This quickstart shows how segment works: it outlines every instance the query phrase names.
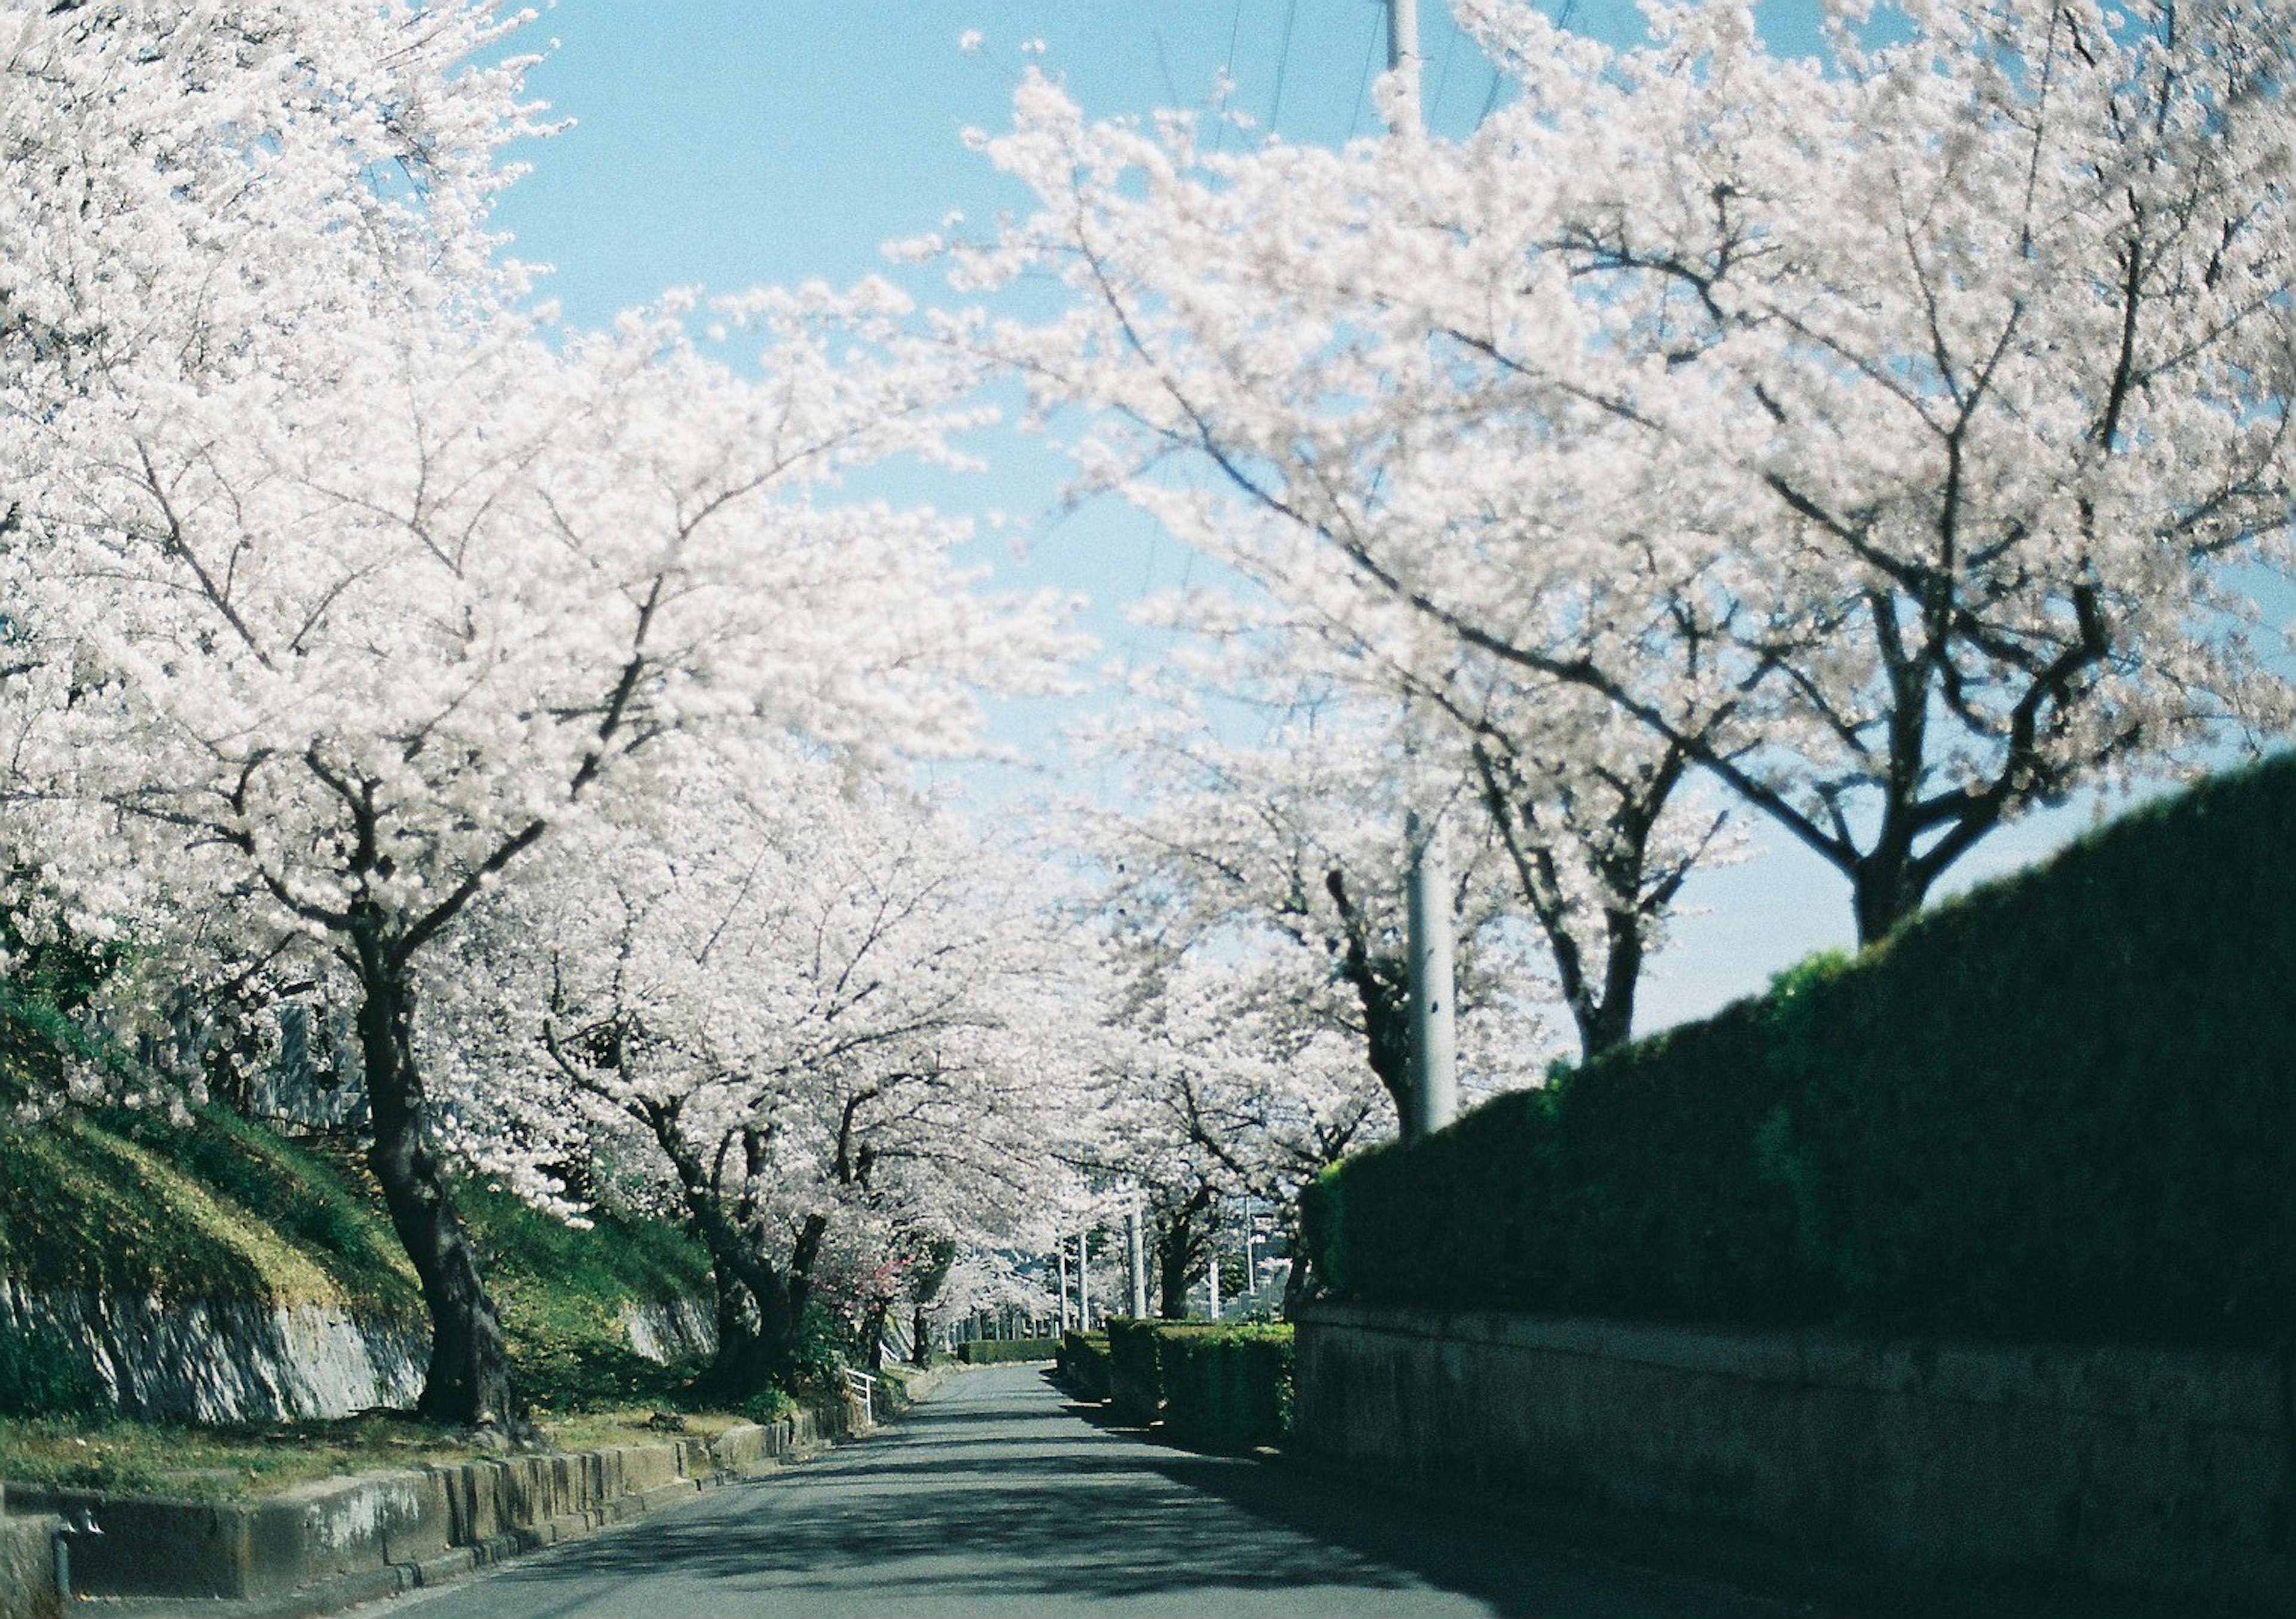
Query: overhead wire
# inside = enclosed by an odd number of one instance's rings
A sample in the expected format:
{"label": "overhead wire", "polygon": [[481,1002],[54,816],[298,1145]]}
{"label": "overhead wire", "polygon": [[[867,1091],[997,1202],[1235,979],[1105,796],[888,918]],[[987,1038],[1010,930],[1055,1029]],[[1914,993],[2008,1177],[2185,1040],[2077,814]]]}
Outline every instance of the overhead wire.
{"label": "overhead wire", "polygon": [[1268,127],[1268,134],[1273,136],[1277,129],[1299,0],[1287,0]]}
{"label": "overhead wire", "polygon": [[1448,35],[1440,61],[1434,94],[1426,105],[1425,118],[1431,126],[1441,105],[1460,36],[1455,24]]}
{"label": "overhead wire", "polygon": [[[1491,80],[1487,95],[1475,120],[1476,127],[1480,127],[1495,109],[1504,87],[1505,75],[1498,62],[1494,60],[1491,64]],[[1555,13],[1554,27],[1567,29],[1574,17],[1578,0],[1563,0]]]}
{"label": "overhead wire", "polygon": [[1376,59],[1380,41],[1385,31],[1386,20],[1379,4],[1375,3],[1373,9],[1373,21],[1363,65],[1358,77],[1358,88],[1348,129],[1348,137],[1352,140],[1358,130],[1361,115],[1365,107],[1369,86],[1374,77],[1373,64]]}
{"label": "overhead wire", "polygon": [[[1241,17],[1244,0],[1234,0],[1231,23],[1231,34],[1223,67],[1223,82],[1233,82],[1236,48],[1240,37]],[[1215,151],[1222,150],[1228,125],[1223,105],[1223,114],[1218,122],[1215,135]]]}

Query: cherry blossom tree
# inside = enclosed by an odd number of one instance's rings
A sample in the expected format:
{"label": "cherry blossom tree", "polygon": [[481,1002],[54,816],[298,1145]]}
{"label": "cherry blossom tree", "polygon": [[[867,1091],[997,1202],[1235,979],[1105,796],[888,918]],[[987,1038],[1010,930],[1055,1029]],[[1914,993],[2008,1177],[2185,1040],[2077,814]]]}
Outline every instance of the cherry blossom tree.
{"label": "cherry blossom tree", "polygon": [[[1103,725],[1089,746],[1121,768],[1119,810],[1078,806],[1076,836],[1106,879],[1102,898],[1136,974],[1186,954],[1253,961],[1256,993],[1283,1018],[1341,1035],[1390,1100],[1398,1128],[1410,1120],[1409,1002],[1404,923],[1407,817],[1415,801],[1431,823],[1462,789],[1454,761],[1410,756],[1390,713],[1336,692],[1224,719],[1190,684],[1232,677],[1218,663],[1190,660],[1177,680],[1159,682],[1139,716]],[[1471,802],[1452,840],[1458,869],[1448,901],[1458,935],[1458,990],[1470,1086],[1499,1089],[1536,1075],[1545,1066],[1534,1003],[1546,987],[1513,916],[1503,851],[1480,826]],[[1223,732],[1258,722],[1265,733],[1247,745]],[[1259,686],[1283,701],[1281,684]]]}
{"label": "cherry blossom tree", "polygon": [[1049,270],[1077,294],[1056,318],[982,327],[1046,405],[1093,411],[1083,464],[1300,610],[1424,667],[1390,608],[1433,626],[1462,660],[1520,675],[1524,704],[1575,687],[1638,727],[1646,783],[1696,765],[1844,872],[1863,936],[1878,936],[2005,820],[2076,789],[2285,728],[2291,693],[2265,659],[2240,566],[2290,562],[2288,74],[2295,29],[2283,0],[2188,6],[1955,0],[1903,9],[1867,43],[1857,9],[1833,10],[1828,61],[1773,56],[1737,4],[1654,9],[1649,44],[1618,51],[1562,31],[1518,0],[1470,0],[1461,14],[1519,84],[1518,99],[1460,143],[1403,135],[1328,151],[1274,141],[1242,153],[1204,150],[1190,118],[1091,125],[1045,79],[1022,86],[1013,131],[987,147],[1044,205],[957,262],[968,285]]}
{"label": "cherry blossom tree", "polygon": [[[1298,999],[1289,961],[1263,939],[1261,953],[1240,957],[1184,953],[1143,962],[1112,1013],[1102,1062],[1110,1082],[1110,1100],[1095,1166],[1116,1195],[1139,1198],[1163,1315],[1185,1316],[1190,1294],[1215,1257],[1224,1209],[1236,1199],[1259,1198],[1289,1213],[1306,1182],[1347,1152],[1392,1133],[1384,1094],[1365,1064],[1360,1037],[1321,1020]],[[1305,1283],[1305,1268],[1295,1255],[1294,1280]]]}
{"label": "cherry blossom tree", "polygon": [[355,987],[377,1178],[422,1283],[435,1328],[426,1414],[514,1422],[518,1411],[491,1307],[425,1135],[425,1087],[414,1039],[420,961],[488,885],[685,732],[736,748],[794,730],[861,757],[951,744],[971,723],[964,683],[1046,644],[975,602],[945,559],[954,531],[926,514],[814,500],[844,469],[911,447],[932,454],[963,379],[934,358],[865,350],[898,311],[881,288],[853,296],[756,294],[721,312],[759,329],[765,354],[753,377],[701,356],[668,315],[554,350],[515,322],[422,331],[400,314],[309,337],[333,376],[253,374],[187,391],[118,386],[102,424],[54,458],[42,490],[37,634],[75,688],[26,720],[25,794],[74,809],[45,829],[51,865],[81,873],[83,903],[107,915],[134,912],[138,882],[244,909],[252,926],[304,936],[340,961]]}
{"label": "cherry blossom tree", "polygon": [[1057,1151],[1091,1107],[1079,1034],[1094,1010],[1028,891],[1032,872],[996,856],[955,814],[883,788],[841,789],[826,765],[805,763],[743,784],[703,761],[632,822],[595,822],[564,860],[490,896],[449,977],[461,986],[452,1049],[486,1054],[470,1100],[473,1157],[529,1171],[562,1155],[566,1132],[663,1182],[711,1253],[722,1298],[718,1383],[742,1393],[789,1378],[806,1308],[826,1287],[849,1306],[865,1342],[877,1336],[897,1298],[929,1306],[956,1247],[1043,1247],[1069,1177]]}

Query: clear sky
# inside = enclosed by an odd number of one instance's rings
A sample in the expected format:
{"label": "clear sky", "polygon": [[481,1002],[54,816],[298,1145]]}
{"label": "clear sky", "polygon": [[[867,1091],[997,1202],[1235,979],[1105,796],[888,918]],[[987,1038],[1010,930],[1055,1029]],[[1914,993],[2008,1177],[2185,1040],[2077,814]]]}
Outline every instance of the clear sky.
{"label": "clear sky", "polygon": [[[1366,85],[1383,62],[1384,7],[1369,0],[561,0],[529,32],[530,49],[556,41],[529,82],[572,127],[521,153],[530,167],[497,216],[520,257],[554,266],[545,289],[577,323],[594,323],[676,284],[721,290],[822,277],[836,283],[888,270],[880,244],[937,230],[953,209],[982,222],[1025,200],[961,139],[964,128],[1002,129],[1013,84],[1030,61],[1060,76],[1090,115],[1202,103],[1224,69],[1237,81],[1233,103],[1292,140],[1337,142],[1376,127]],[[1149,591],[1178,584],[1187,560],[1135,515],[1104,503],[1054,524],[1062,466],[1043,448],[1002,435],[986,446],[993,469],[937,495],[945,506],[1037,519],[1024,559],[1002,544],[980,548],[1004,584],[1054,586],[1093,599],[1084,622],[1118,662],[1155,658],[1161,642],[1125,623],[1123,609]],[[1695,880],[1685,897],[1692,912],[1644,993],[1644,1029],[1710,1010],[1814,948],[1851,942],[1847,887],[1827,869],[1765,830],[1754,862]],[[1470,127],[1493,94],[1493,72],[1450,22],[1445,0],[1422,0],[1428,119],[1439,131]],[[1998,836],[1965,865],[1962,880],[2021,863],[2087,824],[2087,814],[2059,813]],[[1038,704],[1000,712],[996,732],[1058,781],[1050,740],[1058,710]],[[1638,14],[1620,0],[1578,0],[1570,25],[1617,39],[1640,33]],[[1807,49],[1808,6],[1776,0],[1761,12],[1774,45]],[[976,29],[985,38],[978,53],[960,52],[958,36]]]}

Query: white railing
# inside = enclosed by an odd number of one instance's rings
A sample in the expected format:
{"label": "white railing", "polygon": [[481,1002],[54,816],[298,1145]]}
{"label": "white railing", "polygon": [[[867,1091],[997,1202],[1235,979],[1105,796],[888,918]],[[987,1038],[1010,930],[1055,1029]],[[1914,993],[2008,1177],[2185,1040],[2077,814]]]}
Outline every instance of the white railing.
{"label": "white railing", "polygon": [[873,1400],[876,1379],[870,1375],[849,1369],[843,1373],[848,1396],[862,1404],[864,1427],[873,1426]]}

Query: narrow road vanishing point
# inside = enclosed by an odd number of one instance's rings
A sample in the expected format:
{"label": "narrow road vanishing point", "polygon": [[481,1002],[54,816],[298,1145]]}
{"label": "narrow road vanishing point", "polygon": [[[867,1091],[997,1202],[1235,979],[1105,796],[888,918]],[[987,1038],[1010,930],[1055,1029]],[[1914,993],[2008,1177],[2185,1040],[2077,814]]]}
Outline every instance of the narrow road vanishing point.
{"label": "narrow road vanishing point", "polygon": [[582,1619],[732,1615],[745,1619],[1067,1615],[1518,1616],[1521,1619],[1783,1619],[1808,1611],[1538,1545],[1505,1529],[1250,1460],[1198,1456],[1095,1427],[1032,1367],[1002,1367],[964,1374],[882,1435],[787,1473],[714,1492],[627,1527],[522,1559],[476,1582],[362,1609],[368,1619]]}

